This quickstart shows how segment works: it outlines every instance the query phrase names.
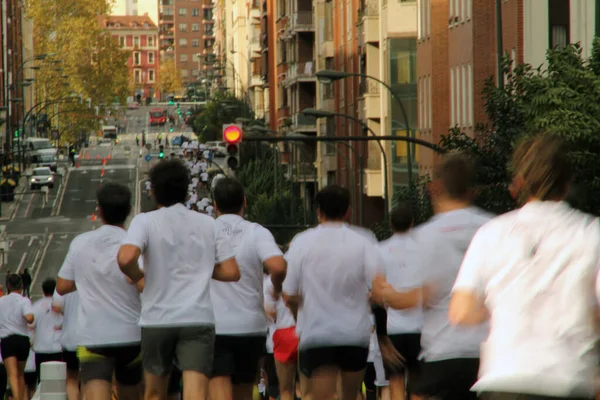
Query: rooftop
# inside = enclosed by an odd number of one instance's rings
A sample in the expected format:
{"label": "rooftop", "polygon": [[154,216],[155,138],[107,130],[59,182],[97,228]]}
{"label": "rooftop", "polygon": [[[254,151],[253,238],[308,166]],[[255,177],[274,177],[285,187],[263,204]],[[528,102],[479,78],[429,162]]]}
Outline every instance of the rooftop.
{"label": "rooftop", "polygon": [[125,15],[119,16],[115,15],[107,16],[99,16],[98,20],[102,28],[105,28],[111,30],[154,30],[158,29],[156,24],[150,18],[146,12],[143,16],[135,16]]}

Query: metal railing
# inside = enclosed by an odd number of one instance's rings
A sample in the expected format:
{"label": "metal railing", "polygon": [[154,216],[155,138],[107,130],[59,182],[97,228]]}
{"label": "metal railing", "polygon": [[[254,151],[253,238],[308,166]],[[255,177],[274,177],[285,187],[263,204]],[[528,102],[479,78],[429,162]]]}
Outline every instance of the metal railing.
{"label": "metal railing", "polygon": [[360,83],[360,93],[364,95],[364,94],[373,95],[379,95],[380,93],[380,84],[377,82],[370,80],[366,79],[362,79]]}
{"label": "metal railing", "polygon": [[293,115],[293,121],[296,126],[315,126],[316,128],[316,118],[314,117],[307,116],[301,113]]}
{"label": "metal railing", "polygon": [[371,17],[378,16],[379,14],[379,9],[378,5],[375,1],[371,0],[364,0],[363,4],[361,4],[361,8],[359,9],[358,14],[359,19],[363,17]]}

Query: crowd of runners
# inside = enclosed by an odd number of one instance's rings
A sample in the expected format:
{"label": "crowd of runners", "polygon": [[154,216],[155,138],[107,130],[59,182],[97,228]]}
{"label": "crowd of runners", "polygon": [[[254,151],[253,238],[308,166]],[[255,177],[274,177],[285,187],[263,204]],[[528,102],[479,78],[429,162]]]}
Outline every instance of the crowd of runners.
{"label": "crowd of runners", "polygon": [[392,238],[378,244],[371,232],[346,224],[351,207],[349,190],[336,185],[325,187],[316,196],[320,224],[297,235],[290,244],[278,245],[269,230],[243,218],[246,201],[242,185],[235,178],[221,178],[211,192],[217,218],[191,210],[195,172],[203,171],[202,162],[162,161],[150,170],[150,190],[158,209],[135,216],[126,230],[124,224],[131,212],[132,193],[126,186],[105,183],[96,195],[102,227],[75,237],[56,279],[43,282],[44,298],[32,305],[22,294],[23,284],[18,274],[8,277],[9,294],[0,298],[0,347],[14,400],[27,400],[35,386],[42,361],[65,360],[68,370],[67,393],[69,400],[110,400],[114,380],[119,399],[252,400],[264,369],[261,392],[273,399],[355,400],[364,395],[369,400],[384,399],[505,400],[594,399],[598,388],[598,307],[600,296],[600,226],[596,218],[571,208],[564,199],[574,178],[563,144],[550,136],[537,136],[517,145],[510,167],[514,177],[510,192],[518,199],[519,208],[496,218],[473,206],[475,166],[462,154],[448,154],[438,162],[428,190],[436,216],[414,229],[411,207],[399,204],[391,213]]}

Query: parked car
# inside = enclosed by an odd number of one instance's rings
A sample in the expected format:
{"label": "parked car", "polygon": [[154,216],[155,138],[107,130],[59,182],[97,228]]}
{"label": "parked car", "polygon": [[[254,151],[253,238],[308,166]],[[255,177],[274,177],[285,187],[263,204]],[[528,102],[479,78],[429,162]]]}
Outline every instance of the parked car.
{"label": "parked car", "polygon": [[206,142],[206,146],[207,150],[210,150],[213,154],[213,156],[219,157],[223,157],[225,156],[227,151],[225,142],[221,141],[208,141],[210,142]]}
{"label": "parked car", "polygon": [[140,106],[139,103],[135,102],[131,103],[130,102],[127,106],[127,108],[131,110],[135,109],[139,109]]}
{"label": "parked car", "polygon": [[39,167],[34,169],[30,178],[30,190],[35,190],[44,186],[48,186],[50,188],[54,188],[54,176],[52,172],[49,167]]}

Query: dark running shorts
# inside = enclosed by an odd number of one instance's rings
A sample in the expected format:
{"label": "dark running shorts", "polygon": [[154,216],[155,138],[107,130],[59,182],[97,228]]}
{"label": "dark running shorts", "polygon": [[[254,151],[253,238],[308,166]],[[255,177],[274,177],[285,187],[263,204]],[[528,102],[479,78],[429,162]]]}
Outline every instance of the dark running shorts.
{"label": "dark running shorts", "polygon": [[315,370],[322,367],[337,367],[343,372],[357,372],[366,369],[369,350],[369,347],[347,346],[334,346],[330,347],[317,347],[304,349],[299,352],[299,368],[303,375],[310,378]]}
{"label": "dark running shorts", "polygon": [[80,346],[77,351],[77,355],[80,363],[80,380],[84,384],[92,380],[101,380],[112,382],[113,372],[117,383],[126,386],[134,386],[138,384],[142,381],[143,373],[142,368],[141,345],[126,345],[128,346],[96,347],[93,348]]}
{"label": "dark running shorts", "polygon": [[438,361],[426,362],[421,362],[421,376],[417,385],[411,389],[411,393],[425,397],[434,397],[443,400],[476,400],[478,396],[476,392],[471,392],[470,390],[477,380],[479,368],[479,359],[473,358],[459,358]]}
{"label": "dark running shorts", "polygon": [[10,335],[0,340],[0,350],[3,361],[11,357],[15,357],[19,362],[26,362],[28,358],[29,354],[30,346],[30,340],[28,336],[16,335]]}
{"label": "dark running shorts", "polygon": [[217,335],[215,339],[215,349],[212,373],[211,377],[230,376],[232,384],[253,384],[258,382],[259,376],[259,364],[260,360],[266,353],[266,335],[239,336],[227,335]]}
{"label": "dark running shorts", "polygon": [[74,351],[63,350],[63,360],[66,364],[68,372],[69,371],[79,371],[79,361],[77,357],[77,353],[78,352]]}

